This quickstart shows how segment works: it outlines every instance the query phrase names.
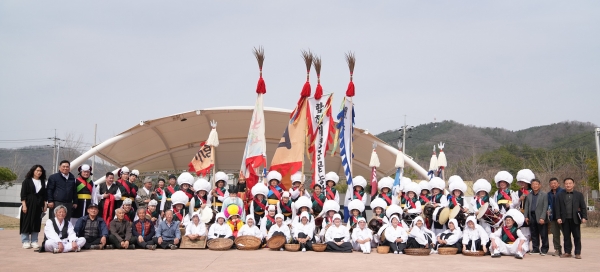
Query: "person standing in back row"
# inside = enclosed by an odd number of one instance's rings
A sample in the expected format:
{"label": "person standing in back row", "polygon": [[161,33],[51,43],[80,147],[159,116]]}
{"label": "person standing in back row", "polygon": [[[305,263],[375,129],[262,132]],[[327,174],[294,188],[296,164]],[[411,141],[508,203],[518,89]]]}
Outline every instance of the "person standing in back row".
{"label": "person standing in back row", "polygon": [[50,210],[49,218],[54,219],[54,208],[62,205],[67,209],[66,214],[66,220],[70,221],[73,209],[77,208],[77,200],[76,181],[74,175],[70,173],[70,162],[67,160],[62,160],[59,165],[59,172],[52,175],[48,178],[47,189],[47,205]]}
{"label": "person standing in back row", "polygon": [[550,225],[550,229],[553,239],[553,246],[555,250],[552,256],[561,256],[562,254],[561,240],[560,239],[562,230],[560,225],[558,224],[556,214],[555,207],[554,203],[555,203],[556,196],[560,193],[564,191],[560,186],[559,182],[557,178],[554,177],[549,180],[550,190],[548,193],[548,201],[549,207],[548,216]]}
{"label": "person standing in back row", "polygon": [[561,258],[571,258],[572,247],[571,234],[572,234],[575,246],[574,254],[576,259],[581,259],[581,238],[580,225],[587,222],[587,207],[584,199],[582,193],[574,190],[574,181],[571,177],[564,180],[565,191],[557,195],[555,203],[556,216],[558,224],[561,224],[564,237],[564,254],[561,255]]}
{"label": "person standing in back row", "polygon": [[546,255],[549,249],[548,236],[548,230],[546,223],[548,220],[547,212],[548,206],[548,198],[546,192],[541,191],[541,185],[538,179],[535,178],[530,181],[532,191],[525,197],[524,212],[525,220],[529,226],[531,235],[532,247],[531,254],[539,254],[542,256]]}

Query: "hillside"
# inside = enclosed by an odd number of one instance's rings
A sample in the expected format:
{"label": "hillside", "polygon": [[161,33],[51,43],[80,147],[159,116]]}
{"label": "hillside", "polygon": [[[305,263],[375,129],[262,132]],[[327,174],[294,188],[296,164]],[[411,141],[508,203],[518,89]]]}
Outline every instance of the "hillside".
{"label": "hillside", "polygon": [[[407,154],[413,157],[419,162],[428,162],[432,153],[433,145],[442,142],[447,143],[444,150],[449,161],[459,161],[463,159],[494,150],[506,145],[524,146],[543,149],[572,148],[583,147],[591,150],[595,148],[593,133],[595,127],[592,123],[572,122],[563,122],[543,126],[539,126],[517,131],[512,131],[500,128],[482,128],[463,124],[453,121],[445,121],[437,123],[430,123],[417,126],[414,131],[407,133],[411,137],[406,139],[406,143],[408,150]],[[400,132],[391,130],[375,135],[386,142],[395,146],[400,138]]]}

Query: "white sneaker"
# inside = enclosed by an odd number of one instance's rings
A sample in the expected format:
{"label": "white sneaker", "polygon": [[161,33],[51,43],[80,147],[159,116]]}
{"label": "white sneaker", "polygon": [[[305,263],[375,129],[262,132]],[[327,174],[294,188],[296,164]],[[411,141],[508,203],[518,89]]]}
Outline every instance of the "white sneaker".
{"label": "white sneaker", "polygon": [[306,249],[304,248],[302,248],[302,252],[306,252]]}
{"label": "white sneaker", "polygon": [[54,248],[53,252],[54,254],[59,253],[60,253],[60,252],[59,248]]}
{"label": "white sneaker", "polygon": [[284,251],[284,249],[282,248],[280,248],[280,251]]}
{"label": "white sneaker", "polygon": [[394,251],[393,255],[394,254],[398,254],[398,251]]}
{"label": "white sneaker", "polygon": [[22,246],[22,248],[27,249],[31,248],[31,246],[30,242],[24,242]]}
{"label": "white sneaker", "polygon": [[77,247],[76,252],[80,252],[81,251],[81,247]]}
{"label": "white sneaker", "polygon": [[401,251],[397,253],[401,255],[403,254],[405,254]]}
{"label": "white sneaker", "polygon": [[32,248],[35,249],[39,249],[39,246],[37,242],[32,242],[31,245]]}

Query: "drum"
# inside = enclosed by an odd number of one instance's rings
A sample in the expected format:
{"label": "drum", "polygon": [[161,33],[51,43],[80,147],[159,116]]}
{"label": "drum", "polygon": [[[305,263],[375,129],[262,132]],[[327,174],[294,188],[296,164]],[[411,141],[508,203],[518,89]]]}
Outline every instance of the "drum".
{"label": "drum", "polygon": [[499,226],[502,221],[502,214],[499,212],[494,212],[491,208],[489,204],[490,203],[484,203],[478,211],[477,215],[477,219],[480,219],[492,226]]}
{"label": "drum", "polygon": [[413,220],[421,214],[417,213],[404,213],[403,215],[403,219],[409,226],[412,225]]}
{"label": "drum", "polygon": [[423,211],[423,216],[421,216],[425,219],[429,219],[431,221],[433,220],[432,215],[433,217],[433,213],[435,209],[435,208],[431,202],[429,202],[424,206]]}
{"label": "drum", "polygon": [[211,207],[207,206],[201,211],[200,216],[201,223],[208,224],[215,216],[214,212]]}
{"label": "drum", "polygon": [[458,227],[462,229],[464,229],[466,223],[466,219],[468,216],[468,214],[461,212],[460,212],[456,215],[455,219],[456,219],[459,226]]}
{"label": "drum", "polygon": [[450,220],[455,219],[458,214],[461,213],[461,207],[457,205],[458,206],[456,206],[450,210],[449,219]]}
{"label": "drum", "polygon": [[374,218],[370,220],[368,224],[368,228],[373,231],[373,233],[377,234],[379,231],[379,230],[383,225],[383,220],[375,218]]}
{"label": "drum", "polygon": [[444,224],[448,221],[450,213],[450,209],[447,207],[436,207],[433,213],[433,221],[443,225]]}

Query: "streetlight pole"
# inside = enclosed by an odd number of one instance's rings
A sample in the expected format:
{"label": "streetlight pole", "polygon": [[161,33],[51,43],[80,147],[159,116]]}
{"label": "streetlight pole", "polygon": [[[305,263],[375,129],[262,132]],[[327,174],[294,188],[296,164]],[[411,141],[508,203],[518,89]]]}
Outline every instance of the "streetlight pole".
{"label": "streetlight pole", "polygon": [[597,154],[598,173],[599,181],[599,192],[600,190],[600,128],[596,128],[595,133],[596,148]]}

